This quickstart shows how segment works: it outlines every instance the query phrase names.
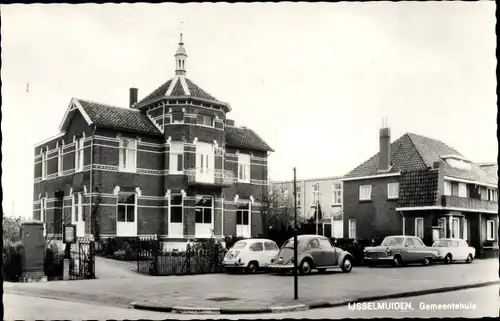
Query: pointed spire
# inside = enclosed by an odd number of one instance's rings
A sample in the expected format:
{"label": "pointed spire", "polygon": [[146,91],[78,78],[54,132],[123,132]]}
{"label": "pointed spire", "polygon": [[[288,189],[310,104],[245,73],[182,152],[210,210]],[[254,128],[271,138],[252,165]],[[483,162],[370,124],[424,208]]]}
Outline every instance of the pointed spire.
{"label": "pointed spire", "polygon": [[176,75],[178,75],[185,76],[186,72],[186,68],[185,64],[187,56],[184,46],[183,39],[182,27],[181,26],[180,39],[179,46],[177,50],[175,55],[176,61]]}

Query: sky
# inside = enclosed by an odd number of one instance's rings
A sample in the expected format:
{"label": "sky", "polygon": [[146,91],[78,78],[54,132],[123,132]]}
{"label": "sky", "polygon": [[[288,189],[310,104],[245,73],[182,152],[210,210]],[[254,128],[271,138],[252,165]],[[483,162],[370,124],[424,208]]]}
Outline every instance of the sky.
{"label": "sky", "polygon": [[174,76],[175,64],[174,55],[182,28],[187,55],[187,77],[218,99],[230,103],[233,109],[228,115],[238,125],[252,127],[275,151],[269,158],[270,180],[291,180],[296,166],[298,179],[343,175],[375,154],[379,148],[379,132],[384,116],[388,119],[392,141],[409,131],[441,140],[476,162],[496,161],[498,152],[496,130],[496,73],[495,2],[481,2],[261,3],[243,4],[212,3],[169,4],[2,5],[2,171],[3,205],[5,215],[32,217],[32,205],[34,144],[58,133],[60,123],[72,97],[87,99],[112,105],[128,107],[128,88],[139,87],[139,100]]}

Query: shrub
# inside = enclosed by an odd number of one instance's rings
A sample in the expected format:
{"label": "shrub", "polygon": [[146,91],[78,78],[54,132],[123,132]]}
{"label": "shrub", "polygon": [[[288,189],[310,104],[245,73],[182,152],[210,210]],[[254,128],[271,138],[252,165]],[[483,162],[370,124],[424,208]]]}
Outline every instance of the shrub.
{"label": "shrub", "polygon": [[[138,251],[139,251],[137,238],[111,238],[99,241],[98,249],[98,254],[105,257],[120,260],[126,260],[128,261],[137,259]],[[156,240],[149,241],[140,241],[140,245],[142,250],[152,249],[152,242],[156,242]]]}
{"label": "shrub", "polygon": [[3,249],[3,259],[2,272],[4,280],[13,282],[17,281],[21,275],[22,271],[22,246],[21,242],[12,242],[8,240],[4,240]]}
{"label": "shrub", "polygon": [[44,267],[44,271],[48,279],[57,279],[63,277],[64,263],[64,251],[60,247],[55,244],[51,243],[48,248],[46,248],[45,252]]}
{"label": "shrub", "polygon": [[3,237],[4,241],[7,240],[11,242],[17,242],[21,240],[21,227],[22,219],[21,217],[13,218],[15,217],[4,216],[3,219]]}

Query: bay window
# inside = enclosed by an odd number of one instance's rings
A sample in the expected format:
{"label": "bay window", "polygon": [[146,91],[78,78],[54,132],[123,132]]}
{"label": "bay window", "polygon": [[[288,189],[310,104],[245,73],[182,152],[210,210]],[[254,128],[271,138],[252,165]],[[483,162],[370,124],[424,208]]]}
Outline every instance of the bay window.
{"label": "bay window", "polygon": [[136,139],[126,138],[121,137],[119,140],[119,170],[126,172],[136,172],[137,141]]}
{"label": "bay window", "polygon": [[196,196],[195,219],[195,233],[197,237],[205,237],[207,238],[212,236],[213,220],[213,197],[209,196]]}
{"label": "bay window", "polygon": [[200,125],[205,126],[214,127],[214,117],[208,115],[198,114],[197,117],[197,124]]}
{"label": "bay window", "polygon": [[184,147],[183,142],[171,142],[170,145],[169,166],[169,170],[170,174],[182,174],[184,169],[183,164]]}

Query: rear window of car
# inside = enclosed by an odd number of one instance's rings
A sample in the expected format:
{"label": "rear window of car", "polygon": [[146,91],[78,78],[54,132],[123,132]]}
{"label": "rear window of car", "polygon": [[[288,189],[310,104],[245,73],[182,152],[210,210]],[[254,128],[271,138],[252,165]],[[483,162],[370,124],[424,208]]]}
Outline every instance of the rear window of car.
{"label": "rear window of car", "polygon": [[252,251],[263,251],[264,249],[262,242],[257,242],[253,244],[248,248]]}
{"label": "rear window of car", "polygon": [[447,240],[437,240],[439,241],[435,241],[432,246],[435,247],[451,247],[451,241]]}
{"label": "rear window of car", "polygon": [[[294,241],[292,240],[288,241],[287,241],[284,246],[286,248],[294,248]],[[300,243],[300,241],[297,241],[297,247]]]}
{"label": "rear window of car", "polygon": [[237,243],[233,245],[232,249],[242,249],[246,247],[247,243],[245,242],[237,242]]}
{"label": "rear window of car", "polygon": [[271,242],[265,242],[264,245],[266,251],[271,251],[276,250],[278,249],[277,245]]}

